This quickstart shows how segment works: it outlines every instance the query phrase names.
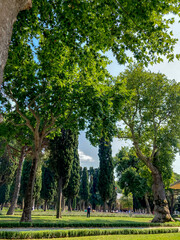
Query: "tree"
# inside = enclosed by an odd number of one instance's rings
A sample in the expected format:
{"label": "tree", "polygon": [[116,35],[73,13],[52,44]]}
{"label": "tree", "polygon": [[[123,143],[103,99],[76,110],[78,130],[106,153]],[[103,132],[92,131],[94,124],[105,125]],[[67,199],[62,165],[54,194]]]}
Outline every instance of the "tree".
{"label": "tree", "polygon": [[22,204],[22,210],[24,207],[24,200],[25,196],[28,183],[29,177],[29,171],[31,167],[32,162],[30,158],[31,157],[27,157],[24,162],[23,164],[22,175],[21,180],[20,193],[20,197]]}
{"label": "tree", "polygon": [[80,195],[81,199],[83,202],[83,211],[86,207],[87,208],[89,197],[89,177],[88,172],[86,167],[84,167],[82,172],[80,186]]}
{"label": "tree", "polygon": [[7,203],[9,199],[10,188],[10,184],[3,184],[0,188],[0,197],[1,211],[3,208],[5,203]]}
{"label": "tree", "polygon": [[[105,4],[101,2],[85,1],[76,2],[56,0],[52,2],[48,0],[34,0],[32,10],[23,12],[19,15],[18,20],[14,25],[12,41],[10,45],[9,58],[6,66],[3,89],[0,97],[4,98],[6,96],[7,105],[2,107],[2,112],[10,111],[15,125],[22,124],[29,130],[29,134],[33,140],[33,161],[31,169],[30,180],[27,189],[27,194],[25,198],[25,207],[21,221],[31,221],[31,211],[33,188],[39,155],[42,149],[47,142],[47,136],[63,127],[67,127],[67,122],[78,122],[82,127],[86,113],[84,108],[92,105],[94,98],[101,99],[103,82],[107,75],[105,68],[107,63],[104,57],[98,51],[112,49],[120,63],[124,63],[127,58],[125,52],[125,48],[132,50],[135,54],[136,58],[149,61],[157,57],[154,52],[163,54],[170,53],[172,46],[175,42],[166,31],[169,20],[163,19],[162,14],[167,12],[173,8],[170,0],[168,5],[157,1],[156,6],[152,5],[144,11],[144,4],[137,5],[139,10],[143,10],[142,16],[132,15],[137,6],[132,3],[130,14],[138,25],[144,26],[145,33],[134,27],[134,23],[125,12],[126,2],[120,7],[118,2],[108,2]],[[159,28],[156,27],[156,22],[158,18]],[[139,52],[137,52],[137,46],[141,46]],[[163,38],[159,36],[163,31]],[[168,57],[172,57],[171,53]],[[123,33],[121,38],[120,33]]]}
{"label": "tree", "polygon": [[101,203],[101,196],[100,196],[98,187],[99,183],[98,184],[99,176],[99,168],[95,168],[97,169],[94,169],[93,174],[92,184],[90,190],[90,202],[92,206],[92,210],[93,209],[95,210],[97,205],[100,205]]}
{"label": "tree", "polygon": [[11,151],[10,150],[7,145],[2,142],[0,144],[2,153],[0,157],[0,187],[4,185],[5,184],[7,184],[12,181],[13,178],[16,170],[16,163],[17,165],[16,159],[14,159],[10,156],[12,155],[7,153]]}
{"label": "tree", "polygon": [[[87,109],[89,110],[93,100],[91,96],[100,98],[101,94],[101,88],[97,87],[99,83],[102,86],[106,84],[104,81],[110,76],[105,68],[107,63],[106,59],[86,46],[83,47],[78,54],[83,55],[77,60],[71,57],[72,49],[60,40],[61,31],[60,29],[51,34],[47,32],[44,37],[43,32],[39,41],[39,47],[34,48],[33,40],[26,39],[14,34],[12,40],[12,44],[10,48],[9,57],[5,73],[5,84],[3,85],[1,98],[3,115],[7,122],[11,122],[15,126],[23,127],[32,140],[32,156],[33,160],[29,182],[27,189],[27,194],[25,198],[25,206],[21,221],[31,221],[31,213],[32,197],[36,170],[42,148],[47,144],[47,137],[51,135],[54,136],[56,132],[60,133],[62,127],[69,127],[74,128],[73,124],[78,128],[83,128],[85,124],[85,119],[87,116]],[[23,55],[22,59],[17,58],[19,55]],[[23,80],[29,78],[29,82]]]}
{"label": "tree", "polygon": [[[130,50],[136,59],[147,63],[153,60],[157,62],[162,61],[161,57],[155,54],[167,55],[169,60],[173,59],[172,49],[177,40],[172,38],[172,32],[168,32],[169,25],[173,23],[173,19],[167,19],[163,17],[170,12],[178,13],[179,6],[177,0],[173,0],[159,1],[161,0],[151,1],[147,5],[145,0],[140,1],[136,0],[122,1],[116,1],[112,0],[103,2],[99,0],[97,1],[72,1],[56,0],[52,1],[44,0],[33,0],[33,6],[30,11],[25,11],[18,15],[18,19],[14,26],[14,32],[22,38],[32,34],[37,37],[42,29],[45,35],[53,28],[57,31],[58,27],[61,31],[60,37],[67,45],[72,46],[74,52],[85,44],[91,46],[97,51],[101,50],[103,51],[111,49],[120,63],[125,63],[128,59],[126,52]],[[31,0],[6,0],[6,2],[1,0],[0,5],[2,12],[0,20],[0,36],[2,40],[0,47],[1,58],[0,61],[2,63],[0,75],[0,84],[2,81],[3,71],[7,58],[8,48],[11,36],[12,28],[14,22],[19,11],[26,9],[31,7]]]}
{"label": "tree", "polygon": [[55,182],[54,175],[50,169],[47,165],[49,164],[47,162],[46,165],[42,167],[42,183],[41,194],[41,198],[44,199],[45,203],[44,204],[44,211],[48,210],[47,209],[47,205],[48,201],[50,201],[51,200],[53,195],[54,195]]}
{"label": "tree", "polygon": [[0,88],[3,81],[3,77],[4,67],[5,67],[8,56],[8,54],[9,44],[11,39],[13,27],[13,25],[19,12],[24,10],[29,9],[32,7],[32,0],[7,0],[5,1],[1,0],[0,3],[1,14],[0,17],[0,40],[1,38],[0,47]]}
{"label": "tree", "polygon": [[[114,101],[114,109],[118,115],[119,119],[123,121],[126,127],[124,131],[119,130],[118,135],[120,137],[126,137],[131,139],[134,145],[137,157],[142,161],[143,161],[150,171],[152,175],[153,184],[152,185],[152,189],[154,197],[155,210],[155,216],[152,222],[160,222],[173,221],[170,214],[166,197],[163,180],[163,175],[167,176],[172,173],[171,168],[177,146],[177,141],[179,138],[179,123],[180,125],[179,116],[179,97],[180,85],[174,81],[170,81],[163,75],[159,73],[157,74],[146,71],[140,66],[130,66],[125,72],[120,75],[114,87],[114,92],[115,96]],[[122,100],[122,93],[119,88],[119,84],[124,84],[126,88],[122,90],[122,85],[121,86],[121,91],[125,91],[130,96],[126,100],[126,104],[122,105],[122,101],[119,101],[120,96]]]}
{"label": "tree", "polygon": [[116,190],[115,181],[113,181],[113,189],[111,197],[108,202],[109,211],[114,210],[116,206],[117,194]]}
{"label": "tree", "polygon": [[103,210],[105,211],[105,205],[107,201],[107,200],[111,199],[111,198],[113,191],[114,174],[113,169],[114,171],[113,164],[112,153],[111,146],[110,142],[102,138],[100,142],[99,149],[99,154],[98,152],[100,162],[99,177],[99,187],[98,185],[100,196],[101,194],[101,198],[104,204],[104,206]]}
{"label": "tree", "polygon": [[50,143],[50,162],[51,168],[53,171],[57,180],[58,184],[57,195],[58,195],[57,208],[57,213],[56,217],[61,219],[61,213],[62,193],[63,189],[66,187],[69,181],[74,157],[75,136],[71,130],[63,129],[61,131],[61,136],[59,137],[55,137]]}
{"label": "tree", "polygon": [[26,146],[23,146],[21,149],[19,160],[18,166],[16,172],[15,181],[15,185],[12,198],[11,200],[11,204],[8,210],[7,215],[13,215],[14,213],[14,212],[17,202],[20,189],[21,179],[22,170],[23,162],[25,156],[26,150]]}
{"label": "tree", "polygon": [[32,152],[31,140],[33,139],[30,139],[26,129],[23,128],[19,126],[14,127],[9,121],[8,123],[4,117],[2,124],[1,122],[0,127],[0,136],[1,142],[4,142],[4,144],[8,150],[8,154],[10,159],[16,163],[17,167],[15,175],[15,179],[14,185],[13,192],[9,209],[7,213],[7,215],[13,215],[14,213],[15,207],[17,203],[20,188],[21,180],[22,167],[24,158],[31,150]]}
{"label": "tree", "polygon": [[33,193],[33,203],[32,207],[35,208],[37,205],[37,209],[39,204],[40,199],[40,195],[42,186],[42,166],[41,162],[38,166],[37,170],[36,175],[34,186]]}
{"label": "tree", "polygon": [[[79,175],[80,167],[80,163],[78,151],[78,134],[77,134],[75,135],[74,136],[74,154],[71,171],[70,174],[70,178],[67,186],[64,190],[63,192],[65,197],[67,197],[68,201],[68,208],[70,212],[71,210],[72,200],[75,199],[79,192],[80,186],[80,173]],[[76,208],[75,205],[74,208]]]}
{"label": "tree", "polygon": [[151,211],[147,195],[150,190],[149,184],[151,187],[152,183],[151,176],[148,171],[146,167],[144,165],[137,157],[135,153],[133,148],[129,149],[126,147],[124,147],[117,153],[115,158],[116,166],[116,170],[118,177],[118,183],[121,189],[123,189],[126,196],[130,193],[134,194],[133,195],[133,210],[135,211],[137,203],[142,197],[144,197],[146,202],[146,205],[148,213],[151,213]]}

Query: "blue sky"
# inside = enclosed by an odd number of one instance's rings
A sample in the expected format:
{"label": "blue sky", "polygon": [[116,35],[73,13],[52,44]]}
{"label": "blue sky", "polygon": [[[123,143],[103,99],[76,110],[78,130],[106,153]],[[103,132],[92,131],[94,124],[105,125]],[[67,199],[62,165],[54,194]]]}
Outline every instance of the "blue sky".
{"label": "blue sky", "polygon": [[[81,164],[81,166],[85,167],[85,166],[89,168],[90,166],[97,167],[99,166],[98,151],[98,149],[92,146],[89,142],[85,137],[85,133],[83,132],[82,131],[79,137],[79,152]],[[149,66],[148,69],[154,72],[159,72],[163,73],[170,79],[174,79],[178,82],[180,82],[180,61],[176,60],[174,60],[174,62],[169,63],[165,58],[163,63],[152,65],[154,66]],[[108,67],[109,72],[114,76],[116,76],[125,69],[125,67],[121,65],[119,65],[111,52],[107,52],[107,54],[106,54],[112,62]],[[112,151],[113,157],[120,150],[122,146],[131,146],[131,142],[129,141],[125,141],[117,139],[114,139],[112,145]],[[177,44],[175,48],[175,54],[180,53],[180,23],[178,23],[178,18],[176,18],[176,22],[173,25],[170,30],[172,30],[175,37],[179,39],[179,41]],[[173,165],[174,172],[179,173],[180,175],[180,153],[176,155],[176,159]]]}

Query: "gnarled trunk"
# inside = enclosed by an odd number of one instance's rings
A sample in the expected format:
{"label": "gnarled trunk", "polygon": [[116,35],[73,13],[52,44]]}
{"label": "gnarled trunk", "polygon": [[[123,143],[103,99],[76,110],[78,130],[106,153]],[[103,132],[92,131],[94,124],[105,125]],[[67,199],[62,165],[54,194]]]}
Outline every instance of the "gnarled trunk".
{"label": "gnarled trunk", "polygon": [[3,81],[3,74],[6,63],[8,56],[9,42],[10,44],[12,34],[13,26],[14,23],[18,14],[20,11],[28,9],[32,7],[32,0],[0,0],[0,7],[1,11],[0,16],[0,87]]}
{"label": "gnarled trunk", "polygon": [[25,154],[25,147],[23,147],[21,151],[21,155],[20,157],[18,166],[16,176],[15,186],[11,202],[11,204],[7,213],[7,215],[13,215],[14,213],[15,208],[17,203],[20,187],[21,183],[21,179],[22,167]]}
{"label": "gnarled trunk", "polygon": [[56,218],[62,218],[61,212],[62,208],[61,210],[62,206],[61,207],[62,199],[62,178],[63,177],[59,178],[58,183],[58,196],[57,207],[57,211]]}
{"label": "gnarled trunk", "polygon": [[164,186],[160,172],[156,169],[156,171],[152,171],[153,182],[152,189],[154,197],[154,210],[155,216],[152,221],[153,222],[161,222],[161,223],[165,222],[174,221],[171,216],[170,213],[168,205],[168,202],[166,198],[165,190]]}
{"label": "gnarled trunk", "polygon": [[21,222],[31,222],[31,212],[32,208],[33,192],[35,180],[37,167],[38,161],[37,153],[33,159],[31,168],[30,173],[29,179],[26,191],[24,205],[23,213],[21,218]]}

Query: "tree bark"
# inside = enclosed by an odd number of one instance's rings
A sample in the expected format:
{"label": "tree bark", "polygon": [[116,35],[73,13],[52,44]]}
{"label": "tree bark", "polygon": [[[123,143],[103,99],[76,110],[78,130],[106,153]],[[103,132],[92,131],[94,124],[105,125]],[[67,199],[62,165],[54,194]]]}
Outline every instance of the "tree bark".
{"label": "tree bark", "polygon": [[58,181],[58,196],[57,207],[57,211],[56,218],[62,218],[61,209],[62,211],[61,207],[62,208],[61,204],[62,202],[62,177],[60,177]]}
{"label": "tree bark", "polygon": [[151,210],[148,198],[147,194],[146,192],[144,198],[145,196],[145,200],[147,211],[148,214],[152,214],[151,211]]}
{"label": "tree bark", "polygon": [[23,222],[31,222],[31,212],[32,208],[33,192],[34,186],[36,174],[38,159],[37,153],[33,159],[31,168],[30,173],[30,175],[26,191],[24,205],[23,213],[20,221]]}
{"label": "tree bark", "polygon": [[62,212],[66,211],[65,210],[65,198],[63,194],[62,196]]}
{"label": "tree bark", "polygon": [[0,87],[3,81],[3,74],[6,63],[8,56],[8,52],[9,46],[11,39],[13,27],[13,25],[19,12],[23,10],[30,9],[32,6],[32,0],[0,0],[0,7],[1,11],[0,16]]}
{"label": "tree bark", "polygon": [[21,153],[18,166],[16,176],[15,186],[11,202],[11,204],[7,213],[7,215],[13,215],[14,213],[15,208],[17,203],[20,187],[21,183],[21,179],[22,167],[25,154],[25,148],[24,146],[21,150]]}
{"label": "tree bark", "polygon": [[163,223],[165,222],[174,221],[171,216],[170,213],[168,205],[168,202],[166,198],[165,190],[164,186],[160,172],[156,169],[156,171],[154,172],[152,172],[153,182],[152,189],[154,197],[154,210],[155,216],[152,221],[153,222],[159,222]]}

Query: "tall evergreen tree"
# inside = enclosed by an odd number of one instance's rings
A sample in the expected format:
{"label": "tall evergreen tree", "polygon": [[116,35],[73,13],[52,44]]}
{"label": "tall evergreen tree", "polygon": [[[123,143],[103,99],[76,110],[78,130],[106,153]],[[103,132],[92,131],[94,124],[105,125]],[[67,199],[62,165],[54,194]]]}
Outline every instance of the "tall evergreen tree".
{"label": "tall evergreen tree", "polygon": [[[65,196],[68,200],[68,210],[71,211],[72,201],[74,199],[75,199],[79,192],[80,186],[80,163],[78,151],[78,134],[74,135],[74,157],[71,170],[70,177],[67,187],[65,188],[63,192]],[[74,201],[74,206],[72,207],[76,208],[75,203]]]}
{"label": "tall evergreen tree", "polygon": [[74,143],[75,135],[71,132],[73,131],[69,130],[61,129],[61,136],[59,137],[55,137],[50,143],[50,166],[54,173],[58,183],[58,188],[57,190],[58,194],[57,209],[57,213],[56,217],[61,219],[61,213],[62,193],[63,189],[66,187],[69,181],[72,166],[74,155]]}
{"label": "tall evergreen tree", "polygon": [[4,142],[0,142],[0,186],[4,185],[2,184],[7,184],[7,185],[11,182],[14,177],[15,172],[17,168],[17,164],[16,159],[11,158],[8,153],[9,150],[7,146],[6,148],[4,145]]}
{"label": "tall evergreen tree", "polygon": [[88,172],[86,167],[84,167],[82,173],[81,179],[80,190],[80,195],[81,199],[83,202],[83,209],[86,208],[87,208],[89,197],[90,194],[89,189],[89,179]]}
{"label": "tall evergreen tree", "polygon": [[0,197],[1,211],[3,209],[4,205],[9,199],[10,188],[10,184],[6,184],[8,183],[4,184],[1,186],[0,187]]}
{"label": "tall evergreen tree", "polygon": [[99,192],[98,185],[99,169],[100,168],[95,168],[97,169],[94,169],[93,173],[92,184],[90,190],[91,195],[90,196],[90,202],[92,206],[92,209],[96,209],[96,206],[101,204],[101,198]]}
{"label": "tall evergreen tree", "polygon": [[47,205],[48,201],[50,201],[52,198],[54,192],[55,182],[54,176],[52,172],[48,166],[43,166],[42,169],[42,183],[41,194],[41,198],[45,201],[44,204],[44,211],[48,210],[47,209]]}
{"label": "tall evergreen tree", "polygon": [[109,199],[108,204],[109,210],[114,210],[116,206],[116,202],[117,196],[116,190],[115,181],[113,181],[113,189],[111,198]]}
{"label": "tall evergreen tree", "polygon": [[111,199],[113,191],[113,184],[114,180],[113,169],[113,161],[112,154],[111,143],[103,138],[102,137],[100,142],[99,149],[99,154],[98,152],[100,163],[99,182],[99,190],[102,200],[104,204],[103,209],[105,212],[105,205],[108,200]]}

